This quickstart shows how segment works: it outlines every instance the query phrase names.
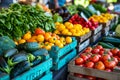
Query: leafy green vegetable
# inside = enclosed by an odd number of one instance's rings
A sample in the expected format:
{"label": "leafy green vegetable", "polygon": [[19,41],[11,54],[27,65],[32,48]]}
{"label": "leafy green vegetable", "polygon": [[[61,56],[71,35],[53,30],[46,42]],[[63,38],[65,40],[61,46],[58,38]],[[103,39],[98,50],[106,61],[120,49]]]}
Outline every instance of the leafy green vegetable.
{"label": "leafy green vegetable", "polygon": [[61,16],[59,16],[59,13],[58,15],[57,13],[53,15],[53,18],[54,22],[61,22],[62,24],[63,20]]}
{"label": "leafy green vegetable", "polygon": [[48,16],[43,10],[35,6],[25,5],[15,4],[11,4],[11,5],[8,9],[4,9],[4,7],[0,13],[0,36],[4,36],[2,35],[8,36],[13,39],[18,39],[29,30],[32,32],[34,32],[34,30],[38,27],[40,27],[46,31],[51,31],[55,30],[53,18],[52,20],[52,16]]}

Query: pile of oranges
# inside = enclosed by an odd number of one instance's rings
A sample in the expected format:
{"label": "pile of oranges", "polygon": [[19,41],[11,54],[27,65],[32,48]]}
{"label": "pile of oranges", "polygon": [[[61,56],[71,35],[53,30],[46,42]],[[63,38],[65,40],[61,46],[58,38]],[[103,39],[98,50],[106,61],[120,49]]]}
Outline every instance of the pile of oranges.
{"label": "pile of oranges", "polygon": [[18,45],[26,42],[38,42],[41,48],[46,48],[44,49],[50,50],[53,45],[55,45],[59,47],[59,48],[63,48],[66,44],[68,44],[72,42],[72,38],[70,37],[61,37],[55,34],[56,33],[46,32],[40,28],[36,28],[34,32],[34,34],[33,34],[29,31],[25,34],[23,36],[20,40],[14,42]]}

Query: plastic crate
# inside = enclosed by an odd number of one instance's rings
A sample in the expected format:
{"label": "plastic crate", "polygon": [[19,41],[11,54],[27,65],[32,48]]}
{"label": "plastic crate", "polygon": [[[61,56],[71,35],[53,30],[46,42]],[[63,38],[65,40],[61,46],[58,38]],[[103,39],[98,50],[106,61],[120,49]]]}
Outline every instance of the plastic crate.
{"label": "plastic crate", "polygon": [[44,75],[44,76],[39,79],[40,80],[54,80],[52,79],[53,75],[52,72],[50,72]]}
{"label": "plastic crate", "polygon": [[0,80],[9,80],[9,75],[5,73],[1,73],[0,76]]}
{"label": "plastic crate", "polygon": [[77,53],[75,52],[77,52],[75,48],[74,50],[71,51],[66,55],[60,59],[58,63],[54,63],[52,69],[53,70],[58,70],[62,68],[62,67],[68,63],[75,57]]}
{"label": "plastic crate", "polygon": [[[49,54],[46,53],[42,55],[42,56],[44,60],[44,61],[39,64],[38,65],[33,67],[29,70],[12,79],[13,80],[34,80],[38,79],[44,74],[46,74],[50,72],[50,68],[52,67],[52,58],[50,58]],[[8,80],[9,80],[9,79],[8,78]]]}
{"label": "plastic crate", "polygon": [[47,74],[49,72],[51,67],[52,67],[52,59],[51,58],[49,59],[34,67],[20,75],[13,79],[11,80],[32,80],[36,79],[42,75],[42,74],[46,72]]}
{"label": "plastic crate", "polygon": [[53,60],[53,63],[57,63],[60,59],[60,58],[66,54],[70,51],[76,48],[77,44],[77,40],[74,39],[76,38],[74,38],[72,43],[69,44],[60,49],[58,46],[53,46],[49,52],[50,56]]}

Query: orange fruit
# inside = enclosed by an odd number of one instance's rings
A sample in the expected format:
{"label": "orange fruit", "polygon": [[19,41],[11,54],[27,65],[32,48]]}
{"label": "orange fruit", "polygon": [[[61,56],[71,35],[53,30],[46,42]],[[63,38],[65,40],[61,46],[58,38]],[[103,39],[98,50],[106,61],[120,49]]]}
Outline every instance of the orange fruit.
{"label": "orange fruit", "polygon": [[57,45],[59,48],[63,48],[65,46],[61,43],[60,43]]}
{"label": "orange fruit", "polygon": [[17,42],[20,44],[25,43],[27,41],[25,39],[21,39]]}
{"label": "orange fruit", "polygon": [[54,46],[54,43],[49,43],[50,46]]}
{"label": "orange fruit", "polygon": [[31,33],[26,33],[23,37],[24,40],[27,40],[31,38]]}
{"label": "orange fruit", "polygon": [[42,47],[46,49],[46,50],[50,50],[51,48],[52,47],[48,44],[46,44]]}
{"label": "orange fruit", "polygon": [[65,28],[66,27],[62,24],[60,24],[57,28],[58,31],[63,31]]}
{"label": "orange fruit", "polygon": [[70,23],[66,25],[67,30],[68,29],[72,29],[73,27],[73,25],[74,24]]}
{"label": "orange fruit", "polygon": [[38,42],[43,42],[44,40],[44,36],[42,35],[38,35],[36,39]]}
{"label": "orange fruit", "polygon": [[47,42],[51,37],[51,34],[47,32],[46,32],[44,36],[44,38]]}
{"label": "orange fruit", "polygon": [[70,37],[66,37],[65,40],[67,44],[71,43],[72,42],[72,38]]}
{"label": "orange fruit", "polygon": [[60,38],[57,34],[53,33],[52,36],[58,38],[56,39],[60,39]]}
{"label": "orange fruit", "polygon": [[60,23],[58,22],[56,22],[55,25],[56,26],[60,25]]}
{"label": "orange fruit", "polygon": [[65,45],[66,43],[66,42],[64,37],[61,37],[60,40],[61,43]]}
{"label": "orange fruit", "polygon": [[64,29],[62,32],[63,35],[66,35],[68,33],[68,29]]}
{"label": "orange fruit", "polygon": [[56,44],[57,46],[61,43],[60,40],[56,40],[55,42],[55,46]]}
{"label": "orange fruit", "polygon": [[54,42],[58,39],[55,37],[51,37],[49,40],[50,43],[56,43]]}

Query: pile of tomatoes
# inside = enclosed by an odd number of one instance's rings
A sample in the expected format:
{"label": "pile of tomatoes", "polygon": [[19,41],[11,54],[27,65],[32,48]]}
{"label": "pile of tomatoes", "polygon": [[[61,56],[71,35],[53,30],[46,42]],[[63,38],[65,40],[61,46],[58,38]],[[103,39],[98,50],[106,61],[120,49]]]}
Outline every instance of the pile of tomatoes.
{"label": "pile of tomatoes", "polygon": [[100,45],[95,46],[94,48],[90,47],[88,47],[80,54],[78,58],[75,59],[75,64],[82,67],[93,68],[100,70],[104,70],[109,72],[113,71],[114,67],[117,65],[120,60],[120,51],[118,48],[108,49],[110,50],[106,49],[105,49]]}

